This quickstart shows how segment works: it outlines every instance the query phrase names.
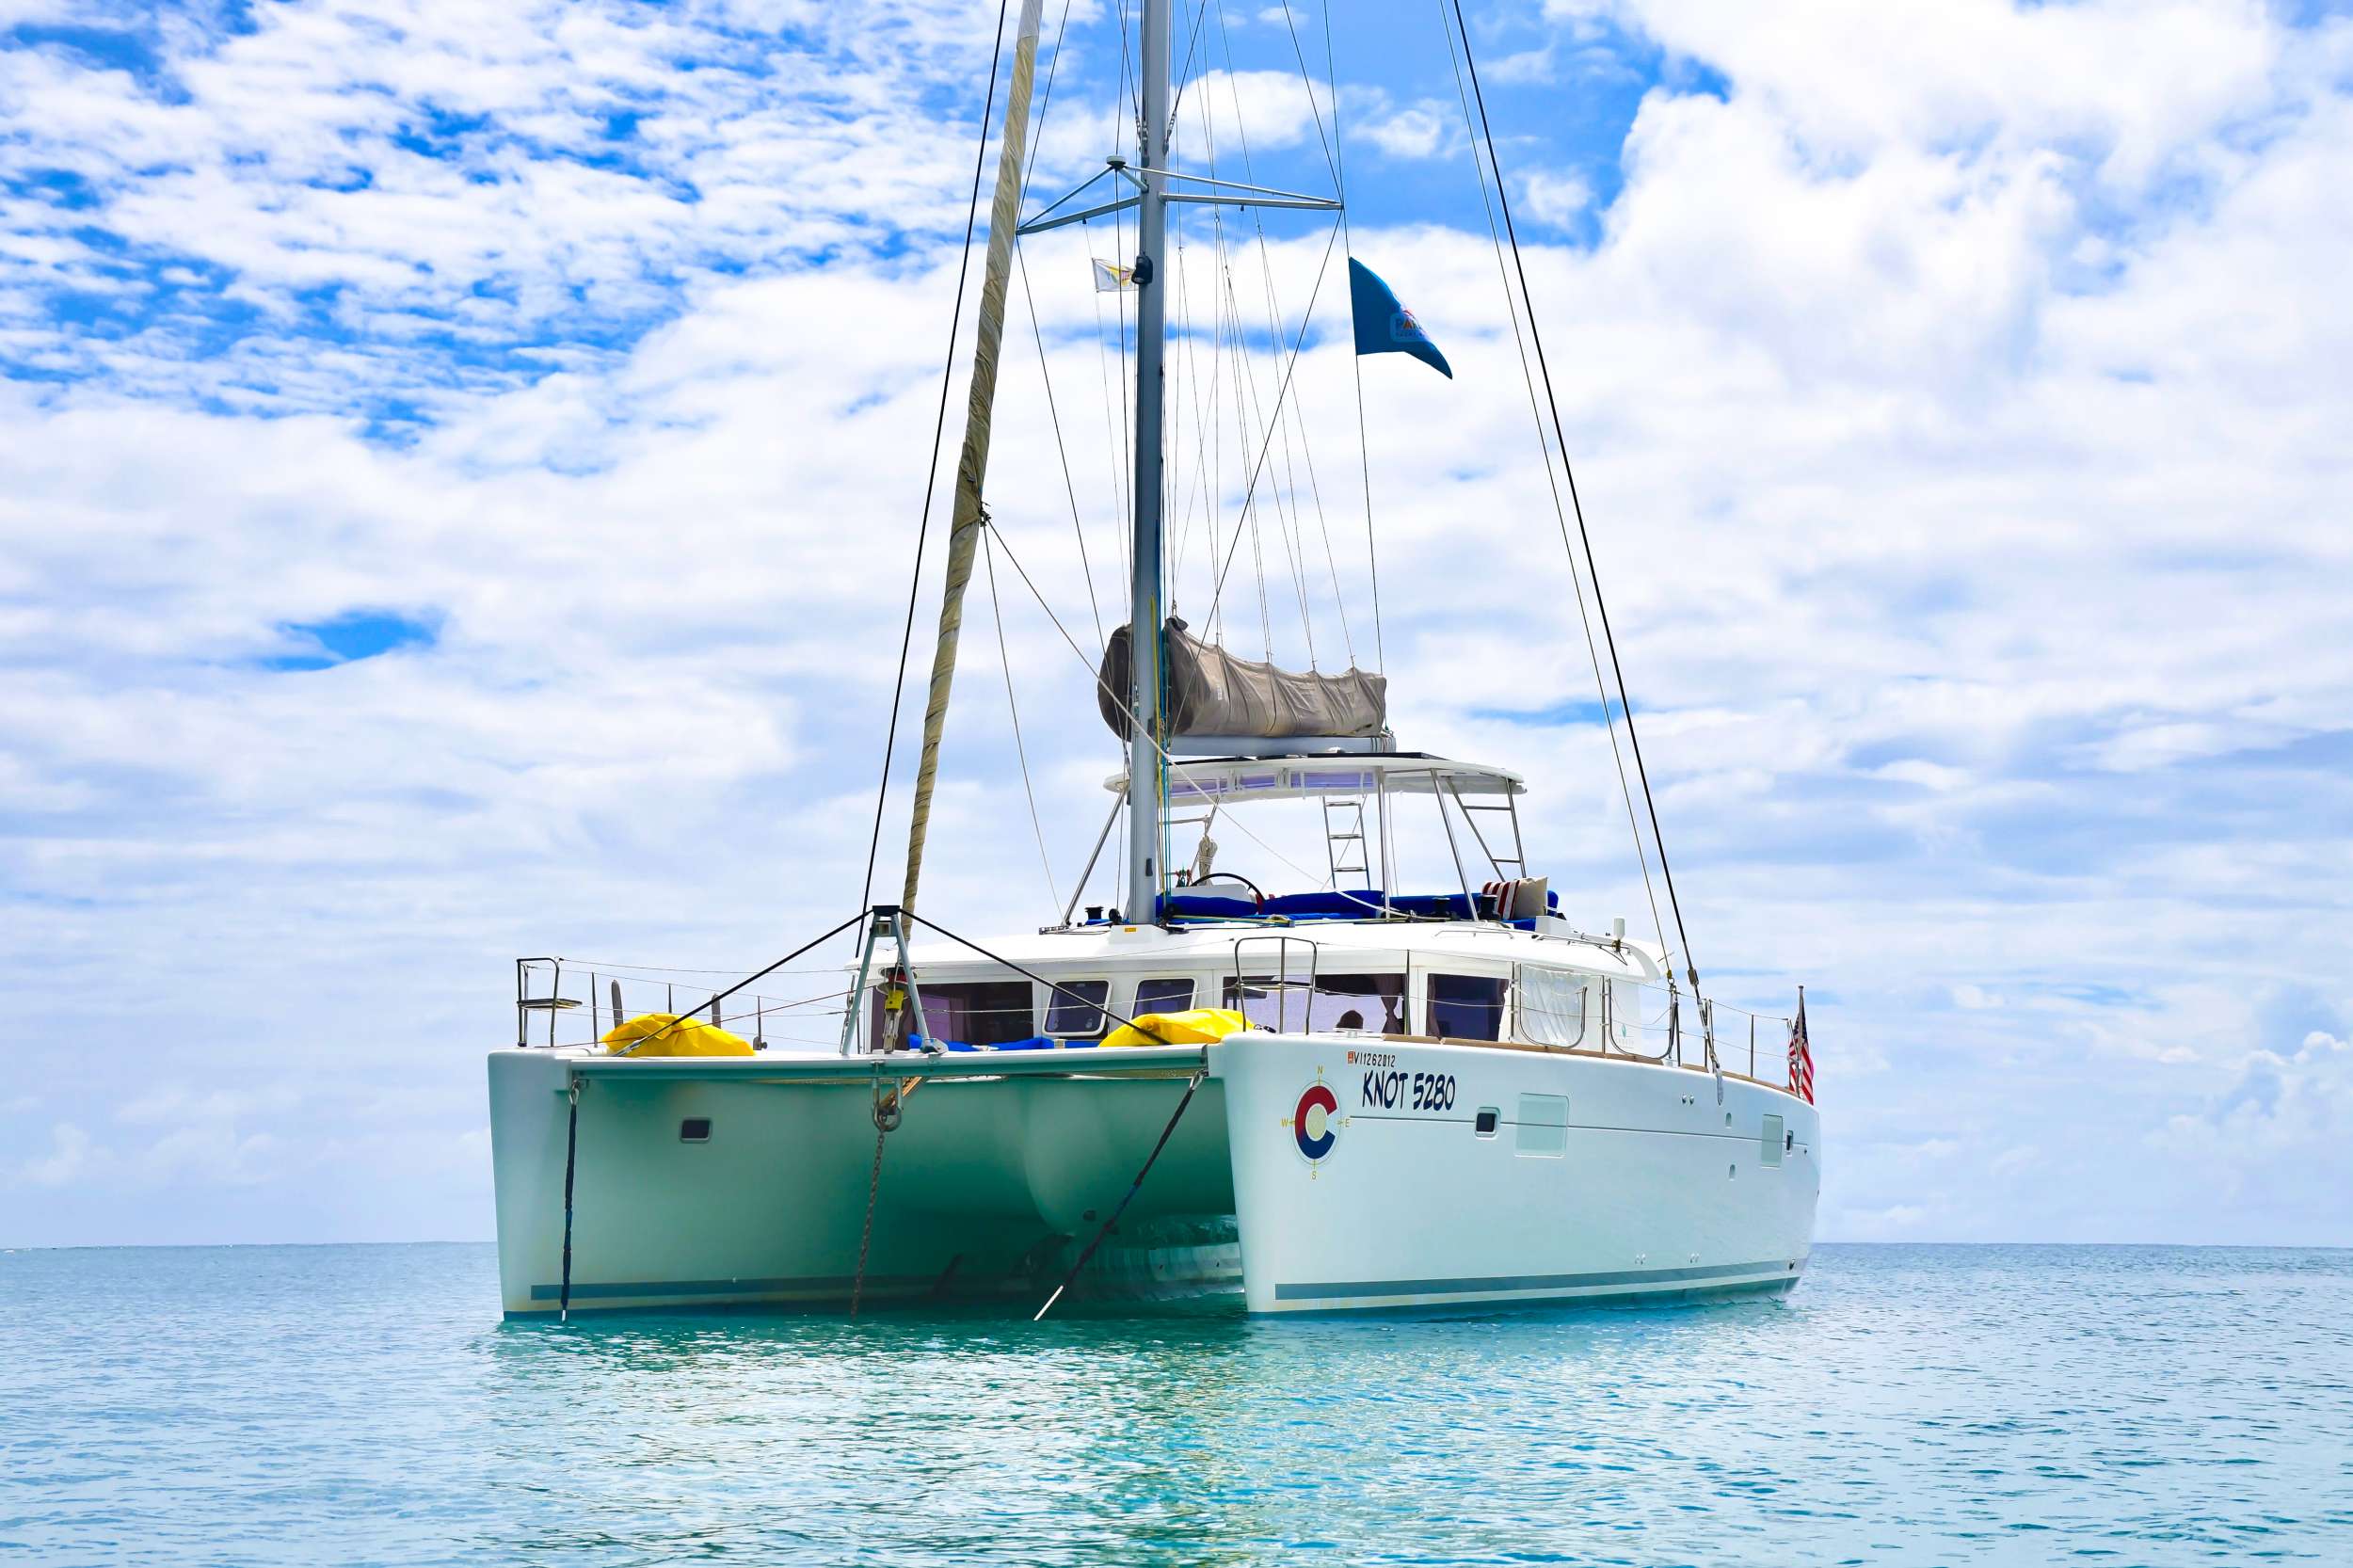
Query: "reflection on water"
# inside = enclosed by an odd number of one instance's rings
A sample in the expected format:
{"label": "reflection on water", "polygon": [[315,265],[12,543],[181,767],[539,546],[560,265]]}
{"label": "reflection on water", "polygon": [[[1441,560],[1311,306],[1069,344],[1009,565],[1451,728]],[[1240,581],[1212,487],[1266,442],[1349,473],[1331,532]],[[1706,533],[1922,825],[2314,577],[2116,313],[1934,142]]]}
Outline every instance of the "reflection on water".
{"label": "reflection on water", "polygon": [[2257,1551],[2341,1562],[2353,1533],[2353,1253],[2153,1249],[1824,1248],[1792,1297],[1663,1310],[1264,1321],[1228,1308],[1030,1322],[989,1309],[841,1319],[736,1313],[501,1324],[487,1247],[102,1250],[0,1255],[12,1352],[0,1366],[0,1544],[28,1547],[27,1560],[238,1563],[529,1561],[1258,1562],[1310,1553],[1336,1561],[2041,1562],[2085,1551],[2124,1562],[2240,1560]]}

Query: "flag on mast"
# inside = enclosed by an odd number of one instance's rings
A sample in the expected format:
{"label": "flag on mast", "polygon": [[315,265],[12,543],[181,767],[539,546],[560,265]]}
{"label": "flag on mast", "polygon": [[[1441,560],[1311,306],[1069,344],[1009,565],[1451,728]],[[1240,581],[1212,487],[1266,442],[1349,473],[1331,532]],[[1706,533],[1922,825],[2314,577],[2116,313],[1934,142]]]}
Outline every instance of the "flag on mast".
{"label": "flag on mast", "polygon": [[1799,1007],[1789,1038],[1787,1053],[1789,1089],[1810,1104],[1814,1103],[1814,1071],[1807,1032],[1803,991],[1801,986]]}
{"label": "flag on mast", "polygon": [[1137,289],[1133,266],[1096,258],[1093,261],[1096,292],[1117,292]]}
{"label": "flag on mast", "polygon": [[1452,379],[1450,366],[1410,312],[1403,308],[1384,280],[1352,257],[1349,264],[1355,350],[1358,356],[1394,352],[1411,354]]}

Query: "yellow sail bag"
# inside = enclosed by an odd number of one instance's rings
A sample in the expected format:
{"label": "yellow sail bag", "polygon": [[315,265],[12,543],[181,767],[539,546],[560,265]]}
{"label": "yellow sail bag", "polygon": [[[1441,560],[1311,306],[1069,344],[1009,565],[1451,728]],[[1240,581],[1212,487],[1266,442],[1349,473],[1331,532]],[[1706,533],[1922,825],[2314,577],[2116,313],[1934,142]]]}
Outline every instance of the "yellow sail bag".
{"label": "yellow sail bag", "polygon": [[[745,1056],[755,1054],[750,1043],[739,1035],[704,1021],[651,1012],[632,1018],[606,1032],[601,1041],[612,1054],[641,1057]],[[640,1047],[637,1043],[660,1035]]]}
{"label": "yellow sail bag", "polygon": [[1214,1043],[1251,1027],[1241,1013],[1220,1009],[1194,1009],[1176,1013],[1142,1015],[1130,1025],[1112,1031],[1101,1043],[1106,1047],[1122,1047]]}

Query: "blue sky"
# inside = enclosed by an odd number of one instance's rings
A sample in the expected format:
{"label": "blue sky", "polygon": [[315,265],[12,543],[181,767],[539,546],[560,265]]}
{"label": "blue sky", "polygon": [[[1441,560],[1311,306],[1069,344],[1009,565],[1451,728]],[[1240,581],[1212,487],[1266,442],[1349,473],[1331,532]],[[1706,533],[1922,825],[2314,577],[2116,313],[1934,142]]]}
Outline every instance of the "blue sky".
{"label": "blue sky", "polygon": [[[119,8],[19,0],[0,47],[0,985],[36,1028],[0,1100],[0,1243],[488,1236],[480,1052],[507,1030],[511,956],[542,951],[692,968],[756,967],[856,899],[995,11],[958,4],[517,7],[462,17],[415,5]],[[1806,982],[1833,1141],[1821,1228],[1828,1238],[2353,1241],[2348,590],[2353,27],[2341,8],[2183,0],[1897,8],[1827,0],[1792,18],[1705,0],[1467,7],[1695,947],[1727,1000],[1781,1011]],[[1395,356],[1363,367],[1385,657],[1408,740],[1529,771],[1536,854],[1581,917],[1645,920],[1434,5],[1336,10],[1336,92],[1304,93],[1281,7],[1210,8],[1179,136],[1271,184],[1329,189],[1318,120],[1340,124],[1355,250],[1396,286],[1456,366],[1452,383]],[[990,483],[1001,537],[1085,643],[1117,571],[1115,356],[1085,264],[1119,247],[1097,231],[1027,246]],[[1178,602],[1249,653],[1371,658],[1351,367],[1321,306],[1295,384],[1305,444],[1267,504],[1340,533],[1328,592],[1256,564],[1208,616],[1204,508],[1177,523]],[[1059,904],[1030,839],[991,624],[973,623],[926,889],[959,928],[1032,927]],[[1083,858],[1112,759],[1070,648],[1007,574],[1004,631],[1056,877]],[[1117,150],[1118,11],[1073,0],[1032,205]],[[1317,285],[1324,231],[1273,220],[1228,235],[1257,362]],[[1232,511],[1241,442],[1200,381],[1180,381],[1178,454]],[[1191,227],[1184,267],[1208,290],[1214,236]],[[1301,47],[1321,73],[1324,15],[1294,8]],[[1042,393],[1040,344],[1068,445],[1068,487]]]}

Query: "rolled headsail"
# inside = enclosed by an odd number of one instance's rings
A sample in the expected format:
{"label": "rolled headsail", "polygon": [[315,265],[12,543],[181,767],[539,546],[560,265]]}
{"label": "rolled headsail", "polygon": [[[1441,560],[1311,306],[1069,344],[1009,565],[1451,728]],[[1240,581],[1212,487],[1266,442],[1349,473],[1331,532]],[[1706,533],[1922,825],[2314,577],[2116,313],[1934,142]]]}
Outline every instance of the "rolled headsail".
{"label": "rolled headsail", "polygon": [[902,904],[915,905],[936,776],[938,753],[954,676],[965,596],[984,516],[983,502],[1002,326],[1019,199],[1043,0],[1024,0],[1019,22],[992,205],[966,428],[958,464],[943,598],[925,714],[920,759],[913,803]]}

